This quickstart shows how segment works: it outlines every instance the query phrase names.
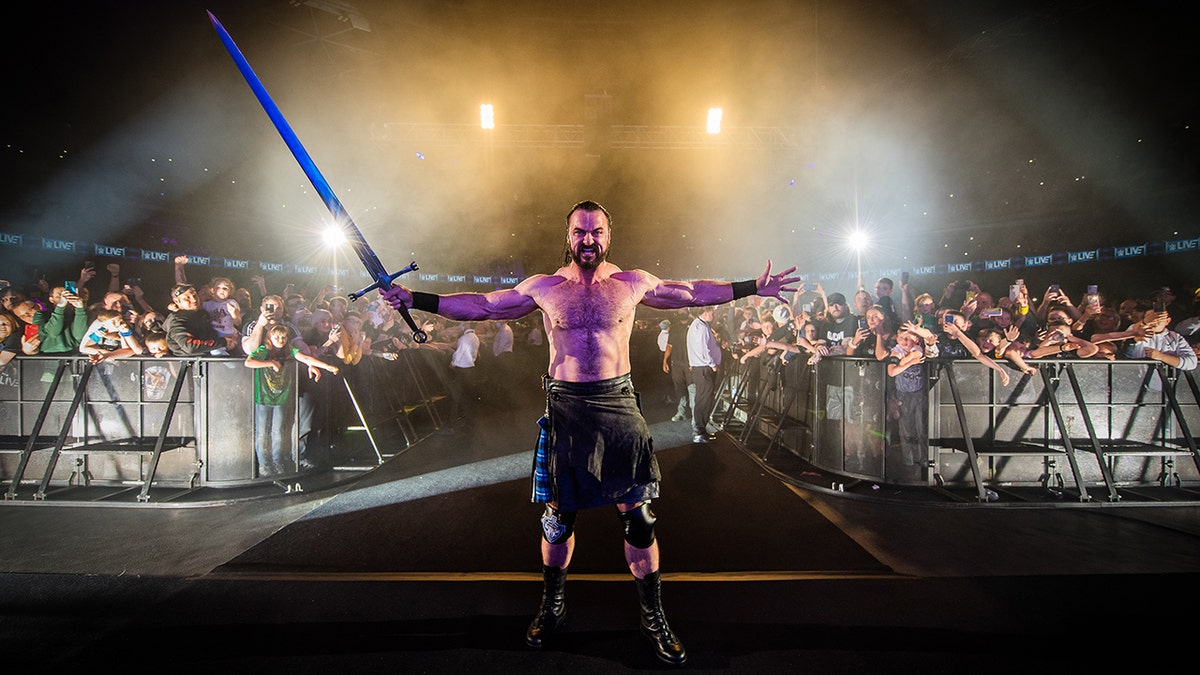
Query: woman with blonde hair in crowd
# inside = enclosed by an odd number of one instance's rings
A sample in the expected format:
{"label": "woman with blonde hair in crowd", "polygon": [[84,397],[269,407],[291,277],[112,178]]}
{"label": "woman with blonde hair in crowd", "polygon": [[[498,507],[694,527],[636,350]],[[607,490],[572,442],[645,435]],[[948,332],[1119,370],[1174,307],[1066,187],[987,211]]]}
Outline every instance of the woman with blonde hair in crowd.
{"label": "woman with blonde hair in crowd", "polygon": [[370,355],[372,351],[369,339],[362,329],[362,318],[357,312],[351,312],[346,314],[342,322],[336,354],[346,365],[354,365],[360,362],[363,356]]}

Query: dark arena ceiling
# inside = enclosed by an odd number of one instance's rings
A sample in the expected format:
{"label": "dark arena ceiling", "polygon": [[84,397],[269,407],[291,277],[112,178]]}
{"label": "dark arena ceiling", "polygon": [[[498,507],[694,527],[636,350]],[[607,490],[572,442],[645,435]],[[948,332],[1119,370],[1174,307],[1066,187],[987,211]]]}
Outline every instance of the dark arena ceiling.
{"label": "dark arena ceiling", "polygon": [[[317,264],[329,256],[318,240],[326,211],[220,44],[204,10],[211,10],[235,39],[380,257],[395,267],[417,258],[426,271],[548,272],[561,261],[562,216],[579,199],[598,199],[615,215],[612,261],[671,278],[757,275],[767,257],[811,271],[843,271],[856,263],[845,239],[856,225],[870,237],[861,262],[874,269],[1005,258],[1196,238],[1197,228],[1196,23],[1183,18],[1184,3],[1024,2],[753,0],[684,3],[449,0],[177,0],[155,3],[49,1],[32,8],[4,43],[12,80],[3,128],[3,232],[205,255]],[[43,250],[0,248],[5,268],[58,264]],[[1145,269],[1195,268],[1195,257],[1145,258]],[[722,133],[709,136],[703,128],[710,107],[723,109]],[[480,130],[479,109],[493,104],[497,128]]]}

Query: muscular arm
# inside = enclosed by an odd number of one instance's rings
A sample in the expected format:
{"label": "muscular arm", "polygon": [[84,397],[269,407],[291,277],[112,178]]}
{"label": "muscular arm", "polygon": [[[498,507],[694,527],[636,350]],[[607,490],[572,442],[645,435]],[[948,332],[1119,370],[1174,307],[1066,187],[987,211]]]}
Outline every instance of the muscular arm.
{"label": "muscular arm", "polygon": [[[734,283],[707,280],[685,281],[665,281],[645,272],[638,272],[649,286],[642,299],[642,303],[658,309],[671,309],[722,304],[735,299]],[[797,268],[791,267],[776,275],[771,275],[771,262],[768,261],[765,271],[754,281],[753,294],[782,300],[781,293],[797,290],[792,285],[799,281],[799,276],[790,276]]]}
{"label": "muscular arm", "polygon": [[[461,321],[494,320],[509,320],[524,317],[539,308],[533,296],[546,284],[558,283],[562,279],[545,275],[536,275],[526,279],[513,288],[484,293],[455,293],[437,296],[437,314],[452,319]],[[413,308],[413,292],[404,287],[397,285],[382,293],[385,300],[394,308],[399,309],[401,305]]]}
{"label": "muscular arm", "polygon": [[703,280],[691,281],[666,281],[653,278],[654,286],[644,295],[643,304],[660,309],[671,309],[722,304],[734,300],[732,283]]}
{"label": "muscular arm", "polygon": [[488,320],[506,320],[517,319],[527,315],[537,309],[537,305],[531,296],[521,291],[524,282],[515,288],[483,293],[458,293],[440,296],[438,310],[439,315],[452,319],[463,321]]}

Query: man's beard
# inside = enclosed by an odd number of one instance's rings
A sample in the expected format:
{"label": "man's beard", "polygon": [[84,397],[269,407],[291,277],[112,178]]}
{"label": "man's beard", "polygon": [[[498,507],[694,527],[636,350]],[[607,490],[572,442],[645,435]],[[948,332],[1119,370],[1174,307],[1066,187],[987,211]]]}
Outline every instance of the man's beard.
{"label": "man's beard", "polygon": [[577,249],[568,249],[567,255],[570,261],[574,262],[580,268],[586,270],[592,270],[598,268],[602,262],[606,261],[607,251],[597,246],[590,247],[595,251],[595,255],[589,260],[582,260],[580,253],[580,249],[585,248],[582,246]]}

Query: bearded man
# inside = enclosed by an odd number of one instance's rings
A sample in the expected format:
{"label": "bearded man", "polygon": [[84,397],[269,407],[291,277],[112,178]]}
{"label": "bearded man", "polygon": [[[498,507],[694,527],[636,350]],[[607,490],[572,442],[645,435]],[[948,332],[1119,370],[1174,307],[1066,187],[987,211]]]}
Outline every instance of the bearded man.
{"label": "bearded man", "polygon": [[754,294],[777,298],[800,278],[789,276],[796,268],[772,276],[770,263],[759,278],[734,283],[711,281],[664,281],[643,270],[624,271],[607,260],[611,241],[612,219],[605,208],[592,200],[575,204],[567,215],[565,264],[551,275],[533,275],[512,288],[486,293],[427,294],[396,286],[382,293],[391,305],[436,313],[458,321],[514,320],[541,309],[550,347],[548,375],[544,378],[547,395],[547,415],[538,421],[542,429],[535,458],[533,501],[547,504],[542,519],[543,601],[526,634],[527,645],[540,649],[549,635],[562,626],[565,616],[564,586],[575,543],[574,526],[578,510],[615,504],[625,528],[625,559],[635,580],[641,607],[641,632],[653,642],[659,659],[676,666],[686,662],[686,650],[668,625],[661,605],[658,543],[649,502],[659,496],[660,471],[654,455],[648,426],[640,411],[631,379],[630,342],[637,304],[663,310],[714,305]]}

